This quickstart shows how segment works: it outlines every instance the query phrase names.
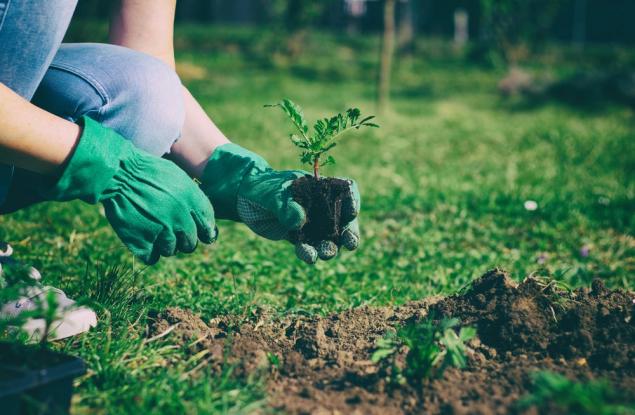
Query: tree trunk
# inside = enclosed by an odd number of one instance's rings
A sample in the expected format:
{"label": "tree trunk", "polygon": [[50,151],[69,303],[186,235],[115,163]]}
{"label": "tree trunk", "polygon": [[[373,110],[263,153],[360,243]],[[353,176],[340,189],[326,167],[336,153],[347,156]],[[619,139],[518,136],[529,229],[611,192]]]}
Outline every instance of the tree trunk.
{"label": "tree trunk", "polygon": [[575,4],[574,13],[573,36],[572,36],[574,44],[581,49],[585,42],[586,34],[587,0],[576,0]]}
{"label": "tree trunk", "polygon": [[380,66],[378,88],[378,100],[377,98],[378,110],[380,113],[385,112],[389,104],[390,86],[391,70],[394,51],[395,31],[395,0],[385,0],[384,9],[384,28],[380,60]]}
{"label": "tree trunk", "polygon": [[459,49],[463,48],[467,42],[469,38],[469,18],[468,14],[466,10],[462,8],[457,8],[454,13],[454,46]]}
{"label": "tree trunk", "polygon": [[399,20],[397,35],[398,46],[399,50],[411,48],[414,39],[415,31],[413,5],[414,0],[406,0],[402,2],[402,7],[400,7]]}

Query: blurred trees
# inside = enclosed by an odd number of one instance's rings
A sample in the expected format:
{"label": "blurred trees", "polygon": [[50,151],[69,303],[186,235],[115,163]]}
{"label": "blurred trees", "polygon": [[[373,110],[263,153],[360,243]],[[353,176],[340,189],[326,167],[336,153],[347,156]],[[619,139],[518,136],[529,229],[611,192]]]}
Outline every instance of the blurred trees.
{"label": "blurred trees", "polygon": [[279,20],[283,22],[285,29],[292,33],[305,30],[319,22],[319,19],[327,13],[332,8],[339,6],[338,2],[334,0],[324,0],[320,1],[308,0],[270,0]]}
{"label": "blurred trees", "polygon": [[506,63],[514,66],[521,60],[527,57],[530,52],[541,45],[547,38],[554,21],[566,0],[480,0],[484,40],[490,48],[500,53]]}
{"label": "blurred trees", "polygon": [[[512,60],[521,52],[517,47],[520,43],[535,44],[533,39],[554,39],[567,41],[610,42],[622,42],[635,43],[635,27],[632,23],[632,18],[635,14],[635,1],[629,0],[396,0],[396,21],[399,47],[407,46],[412,38],[411,34],[451,37],[454,32],[454,14],[457,9],[464,9],[469,15],[469,31],[470,39],[487,37],[506,48],[505,57]],[[344,31],[352,28],[362,33],[383,31],[383,18],[384,0],[178,0],[177,5],[177,20],[227,24],[251,24],[275,26],[294,33],[313,28]],[[115,2],[103,0],[82,0],[78,3],[77,18],[105,19]],[[353,15],[355,10],[364,12]]]}
{"label": "blurred trees", "polygon": [[267,0],[268,8],[273,23],[278,30],[282,29],[288,34],[286,51],[291,57],[296,56],[300,53],[309,29],[319,23],[320,18],[324,16],[330,10],[338,6],[339,2],[336,0],[324,0],[320,1],[308,0]]}

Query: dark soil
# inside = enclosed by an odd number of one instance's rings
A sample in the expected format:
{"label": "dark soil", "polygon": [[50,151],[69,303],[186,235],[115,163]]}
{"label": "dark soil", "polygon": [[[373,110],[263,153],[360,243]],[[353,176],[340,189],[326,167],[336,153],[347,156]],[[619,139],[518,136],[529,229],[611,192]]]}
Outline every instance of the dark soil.
{"label": "dark soil", "polygon": [[307,213],[307,221],[300,231],[293,238],[300,242],[306,242],[314,244],[324,240],[332,241],[339,245],[339,239],[341,232],[341,224],[345,224],[354,218],[354,212],[347,208],[352,206],[351,194],[349,190],[350,186],[346,180],[334,178],[326,178],[316,179],[312,176],[306,176],[296,179],[291,186],[291,190],[294,200],[304,207]]}
{"label": "dark soil", "polygon": [[[266,378],[270,407],[288,414],[449,414],[568,413],[552,406],[547,409],[531,408],[522,412],[516,402],[532,389],[531,374],[542,369],[557,372],[576,382],[604,378],[622,395],[633,401],[635,394],[635,294],[619,290],[609,290],[597,279],[591,289],[563,290],[551,280],[529,277],[519,284],[512,281],[502,270],[492,270],[477,280],[463,293],[444,298],[432,298],[396,307],[362,307],[323,317],[291,316],[280,319],[261,313],[242,321],[232,317],[217,318],[206,323],[191,312],[170,308],[152,316],[148,335],[153,336],[172,330],[164,339],[184,345],[186,355],[207,349],[211,369],[220,370],[225,361],[236,366],[236,376],[259,373]],[[440,319],[449,316],[458,318],[462,325],[476,326],[479,337],[469,343],[467,367],[462,370],[450,368],[439,378],[426,381],[416,390],[407,384],[395,387],[388,382],[385,368],[370,361],[377,339],[396,326],[426,318]]]}

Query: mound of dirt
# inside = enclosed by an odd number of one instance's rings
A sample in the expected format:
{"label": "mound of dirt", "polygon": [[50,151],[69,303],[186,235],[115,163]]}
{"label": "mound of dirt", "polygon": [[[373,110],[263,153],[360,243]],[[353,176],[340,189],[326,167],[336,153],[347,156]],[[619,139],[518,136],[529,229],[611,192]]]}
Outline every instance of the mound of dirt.
{"label": "mound of dirt", "polygon": [[[635,395],[635,294],[617,290],[607,290],[598,279],[590,289],[565,290],[552,280],[529,277],[517,285],[503,271],[493,270],[474,282],[466,292],[444,298],[433,298],[409,303],[400,307],[362,307],[323,317],[289,316],[282,319],[263,314],[243,323],[232,317],[223,317],[206,323],[194,314],[178,309],[165,310],[152,316],[148,336],[163,336],[169,341],[183,344],[185,354],[208,349],[209,365],[219,371],[224,361],[236,365],[238,377],[258,373],[266,377],[270,407],[291,414],[497,414],[520,413],[515,403],[531,389],[531,374],[539,370],[549,370],[579,381],[604,378],[620,391]],[[450,367],[440,378],[428,380],[417,390],[408,385],[396,387],[388,383],[385,369],[371,362],[376,340],[397,326],[427,318],[440,319],[450,316],[460,319],[461,325],[472,325],[478,329],[478,338],[469,343],[467,367],[461,370]],[[535,407],[528,413],[540,413]]]}
{"label": "mound of dirt", "polygon": [[514,284],[504,273],[494,271],[488,273],[473,283],[471,289],[465,294],[451,297],[431,308],[431,312],[447,316],[458,316],[464,325],[476,325],[480,340],[500,352],[510,352],[514,354],[531,353],[544,357],[586,358],[591,366],[599,368],[635,370],[635,322],[631,321],[635,296],[622,291],[612,291],[605,288],[601,280],[595,280],[590,291],[582,289],[571,291],[558,287],[556,281],[534,278],[528,278],[519,285]]}

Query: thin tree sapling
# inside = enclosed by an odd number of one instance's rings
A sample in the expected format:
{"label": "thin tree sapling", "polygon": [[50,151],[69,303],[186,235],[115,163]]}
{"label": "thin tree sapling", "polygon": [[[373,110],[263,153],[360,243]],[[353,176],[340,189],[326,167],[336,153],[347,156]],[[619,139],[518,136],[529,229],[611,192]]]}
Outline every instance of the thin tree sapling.
{"label": "thin tree sapling", "polygon": [[357,130],[363,127],[379,127],[373,122],[374,116],[362,117],[359,109],[351,108],[334,116],[316,121],[311,131],[303,113],[302,108],[289,99],[283,99],[279,103],[265,106],[281,108],[291,121],[296,131],[290,135],[291,142],[297,147],[301,149],[300,160],[302,164],[307,164],[312,167],[313,175],[298,178],[291,184],[291,190],[293,197],[307,211],[307,221],[301,230],[294,236],[300,242],[306,242],[313,243],[323,241],[331,241],[337,244],[341,233],[340,224],[346,224],[355,217],[356,212],[349,212],[346,206],[352,206],[351,200],[350,181],[336,178],[320,178],[320,167],[335,163],[335,159],[328,153],[336,146],[344,133],[353,130]]}

